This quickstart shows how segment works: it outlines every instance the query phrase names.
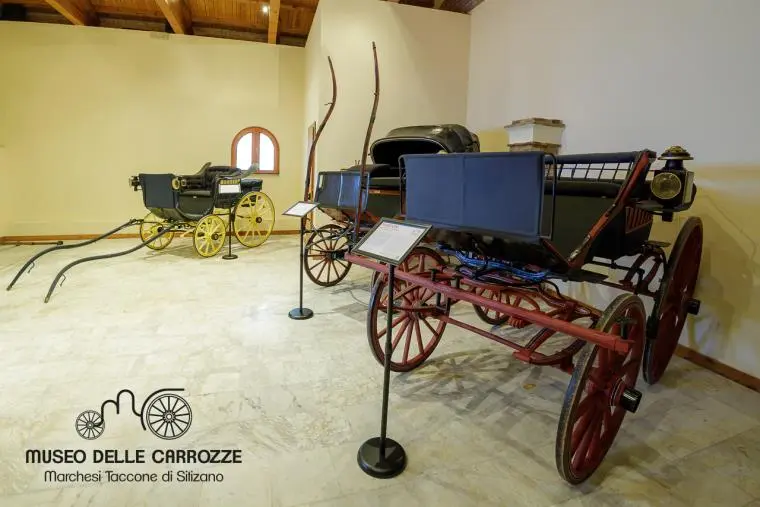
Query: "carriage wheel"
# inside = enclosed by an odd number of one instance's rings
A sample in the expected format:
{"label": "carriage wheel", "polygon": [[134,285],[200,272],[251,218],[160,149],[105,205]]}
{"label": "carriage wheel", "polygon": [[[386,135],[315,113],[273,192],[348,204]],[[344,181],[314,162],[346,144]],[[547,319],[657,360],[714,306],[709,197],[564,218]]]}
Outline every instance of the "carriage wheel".
{"label": "carriage wheel", "polygon": [[181,397],[177,395],[168,393],[156,397],[149,405],[145,414],[145,423],[153,434],[160,438],[168,440],[176,439],[188,431],[192,421],[192,414],[189,404]]}
{"label": "carriage wheel", "polygon": [[645,346],[643,372],[644,379],[649,384],[656,384],[663,374],[677,346],[688,313],[697,313],[699,304],[692,299],[697,280],[700,265],[703,239],[703,226],[700,218],[690,217],[680,231],[667,263],[664,276],[655,303],[650,330]]}
{"label": "carriage wheel", "polygon": [[624,294],[616,298],[608,307],[599,320],[595,328],[600,331],[621,336],[632,343],[628,353],[624,355],[590,343],[586,345],[576,365],[565,395],[559,423],[556,444],[556,465],[561,477],[571,484],[578,484],[588,479],[601,463],[611,446],[627,411],[636,412],[641,395],[635,388],[642,360],[646,325],[646,313],[642,301],[636,296]]}
{"label": "carriage wheel", "polygon": [[[436,293],[422,287],[410,284],[401,280],[395,280],[392,331],[392,351],[390,367],[393,371],[400,372],[410,371],[418,367],[432,354],[439,342],[447,323],[439,319],[442,314],[448,315],[451,303],[441,295],[441,306],[436,308]],[[384,364],[387,322],[388,290],[387,276],[379,276],[374,286],[370,297],[367,325],[369,345],[374,356],[380,364]],[[429,277],[433,268],[441,268],[444,264],[442,258],[435,251],[422,247],[417,247],[397,269]]]}
{"label": "carriage wheel", "polygon": [[207,215],[200,220],[195,228],[193,241],[195,249],[201,257],[211,257],[217,254],[223,247],[226,237],[226,232],[227,228],[225,222],[218,215]]}
{"label": "carriage wheel", "polygon": [[233,227],[234,233],[239,242],[249,248],[260,246],[267,240],[273,229],[275,221],[275,208],[270,198],[262,192],[252,191],[242,197],[235,207]]}
{"label": "carriage wheel", "polygon": [[[500,291],[489,288],[475,288],[475,294],[483,297],[489,299],[513,306],[520,307],[530,310],[540,310],[539,306],[533,301],[520,296],[506,291]],[[511,316],[494,310],[473,304],[473,308],[480,319],[489,324],[494,325],[502,325],[508,322]]]}
{"label": "carriage wheel", "polygon": [[351,267],[351,263],[343,259],[343,255],[348,251],[348,236],[344,233],[345,229],[335,224],[328,224],[316,230],[309,238],[305,247],[304,268],[309,279],[316,284],[325,287],[334,286],[346,277]]}
{"label": "carriage wheel", "polygon": [[[139,232],[141,240],[144,242],[155,236],[168,227],[168,223],[151,212],[146,215],[140,225]],[[168,232],[159,237],[155,240],[147,244],[148,248],[155,250],[161,250],[167,247],[171,242],[174,236],[174,232]]]}
{"label": "carriage wheel", "polygon": [[78,415],[75,421],[75,428],[78,434],[83,438],[89,440],[97,439],[104,432],[104,421],[99,413],[93,410],[87,410]]}

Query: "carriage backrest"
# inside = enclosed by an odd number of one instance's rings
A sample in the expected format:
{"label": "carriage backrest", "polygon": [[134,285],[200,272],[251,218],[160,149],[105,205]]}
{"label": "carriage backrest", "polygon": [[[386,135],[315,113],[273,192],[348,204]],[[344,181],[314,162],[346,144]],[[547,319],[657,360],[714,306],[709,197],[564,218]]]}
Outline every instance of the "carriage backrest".
{"label": "carriage backrest", "polygon": [[172,174],[148,174],[140,173],[138,177],[142,189],[145,208],[154,208],[173,209],[177,207],[177,191],[172,188],[172,180],[176,177]]}
{"label": "carriage backrest", "polygon": [[545,154],[541,152],[504,152],[500,153],[474,153],[441,155],[405,155],[403,159],[406,169],[406,216],[408,220],[427,223],[439,228],[535,242],[542,236],[541,220],[544,197],[545,167]]}
{"label": "carriage backrest", "polygon": [[[360,183],[360,173],[353,171],[324,171],[319,173],[315,195],[315,202],[319,203],[320,207],[343,210],[355,210],[359,199]],[[366,206],[367,198],[367,192],[363,192],[363,210]],[[366,180],[369,175],[365,175]]]}

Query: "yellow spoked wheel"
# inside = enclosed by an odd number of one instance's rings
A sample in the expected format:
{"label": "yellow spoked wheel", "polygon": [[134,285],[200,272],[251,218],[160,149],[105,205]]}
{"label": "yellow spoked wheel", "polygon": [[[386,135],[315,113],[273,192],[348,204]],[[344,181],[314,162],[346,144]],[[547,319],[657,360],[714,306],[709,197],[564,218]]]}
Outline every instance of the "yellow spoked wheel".
{"label": "yellow spoked wheel", "polygon": [[218,215],[207,215],[200,220],[195,228],[193,240],[195,250],[203,257],[211,257],[217,254],[222,248],[224,244],[226,236],[226,224]]}
{"label": "yellow spoked wheel", "polygon": [[267,240],[273,230],[275,219],[275,212],[273,203],[267,195],[261,192],[253,191],[244,195],[235,207],[233,227],[234,233],[240,243],[249,248],[259,246]]}
{"label": "yellow spoked wheel", "polygon": [[[165,221],[152,213],[147,214],[140,225],[139,231],[141,240],[144,242],[155,236],[166,229],[170,225]],[[167,247],[171,242],[174,236],[174,232],[167,232],[146,245],[153,250],[161,250]]]}

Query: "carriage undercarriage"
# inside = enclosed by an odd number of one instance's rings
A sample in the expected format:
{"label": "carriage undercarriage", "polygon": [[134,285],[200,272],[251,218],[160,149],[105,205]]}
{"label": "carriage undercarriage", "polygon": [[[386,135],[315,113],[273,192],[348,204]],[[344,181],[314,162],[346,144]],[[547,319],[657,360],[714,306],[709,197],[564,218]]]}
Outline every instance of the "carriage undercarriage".
{"label": "carriage undercarriage", "polygon": [[[451,265],[435,249],[424,246],[415,248],[395,272],[390,369],[399,372],[409,372],[421,366],[437,347],[447,325],[453,325],[513,349],[513,357],[528,364],[554,367],[571,375],[561,411],[556,440],[556,466],[561,477],[573,485],[583,482],[598,468],[612,444],[626,413],[637,411],[642,395],[636,386],[640,369],[647,383],[654,384],[661,377],[676,347],[685,316],[699,311],[699,302],[691,298],[697,273],[685,269],[701,249],[701,222],[695,218],[688,221],[677,241],[659,288],[650,288],[658,269],[666,264],[662,244],[648,243],[619,282],[604,281],[609,285],[631,293],[618,296],[603,311],[563,294],[555,283],[546,280],[530,284],[506,275],[483,278]],[[372,289],[367,318],[367,333],[370,350],[380,365],[385,361],[383,345],[387,330],[388,286],[388,266],[353,254],[346,254],[346,261],[371,269],[378,274]],[[484,329],[450,315],[452,306],[460,301],[472,305],[478,317],[492,328]],[[494,327],[503,326],[529,331],[518,342],[497,334]],[[648,320],[643,302],[636,294],[656,298],[655,310]],[[561,345],[551,342],[556,335],[565,335]],[[646,269],[641,268],[654,254],[656,260]]]}

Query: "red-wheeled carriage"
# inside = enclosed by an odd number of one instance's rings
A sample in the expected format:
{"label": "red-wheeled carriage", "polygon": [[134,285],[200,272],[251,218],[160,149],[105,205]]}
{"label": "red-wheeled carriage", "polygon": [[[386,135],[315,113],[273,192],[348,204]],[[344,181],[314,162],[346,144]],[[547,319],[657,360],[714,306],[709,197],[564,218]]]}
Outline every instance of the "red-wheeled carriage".
{"label": "red-wheeled carriage", "polygon": [[[696,192],[692,173],[684,168],[683,161],[692,159],[681,147],[671,147],[660,157],[665,167],[651,169],[657,155],[651,151],[553,156],[539,152],[408,155],[402,158],[406,186],[405,219],[434,226],[424,245],[416,248],[395,272],[391,367],[394,371],[409,371],[421,365],[434,351],[447,325],[456,325],[514,349],[514,356],[526,363],[553,366],[571,374],[561,412],[557,436],[556,463],[560,475],[573,485],[583,482],[597,469],[613,442],[626,412],[636,412],[642,395],[636,388],[639,369],[649,384],[659,381],[676,347],[687,314],[699,312],[699,301],[693,298],[702,249],[702,224],[698,217],[687,218],[668,257],[665,244],[648,239],[655,214],[670,222],[674,214],[690,208]],[[373,355],[383,364],[387,314],[387,265],[348,253],[345,260],[380,272],[372,290],[367,321],[368,338]],[[585,282],[609,285],[630,293],[617,296],[604,311],[565,295],[556,282]],[[506,325],[529,332],[527,339],[513,340],[451,316],[451,306],[458,302],[472,303],[479,318],[490,325]],[[611,280],[592,266],[626,272],[621,280]],[[640,295],[654,299],[654,310],[648,318]]]}

